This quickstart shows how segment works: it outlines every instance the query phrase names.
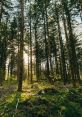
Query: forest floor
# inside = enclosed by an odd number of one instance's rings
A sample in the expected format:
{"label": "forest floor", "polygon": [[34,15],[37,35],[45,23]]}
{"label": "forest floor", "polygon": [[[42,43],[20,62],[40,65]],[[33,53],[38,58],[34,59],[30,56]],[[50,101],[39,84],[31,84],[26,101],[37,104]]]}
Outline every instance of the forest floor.
{"label": "forest floor", "polygon": [[23,84],[23,91],[21,92],[17,92],[17,82],[15,81],[10,81],[12,82],[5,81],[3,86],[1,87],[0,88],[0,117],[74,117],[82,117],[82,86],[78,86],[78,88],[73,88],[72,85],[68,85],[64,86],[63,83],[57,82],[53,85],[52,85],[47,82],[45,83],[46,82],[35,83],[31,85],[26,83],[25,81]]}

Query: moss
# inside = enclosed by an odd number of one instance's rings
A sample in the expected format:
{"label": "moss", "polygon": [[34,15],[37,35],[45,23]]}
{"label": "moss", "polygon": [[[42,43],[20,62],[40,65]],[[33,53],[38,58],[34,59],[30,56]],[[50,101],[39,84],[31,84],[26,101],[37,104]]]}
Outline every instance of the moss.
{"label": "moss", "polygon": [[[64,92],[59,93],[55,94],[53,93],[55,92],[50,92],[49,90],[49,93],[44,93],[44,94],[39,96],[35,96],[30,99],[25,102],[24,103],[25,108],[23,109],[25,110],[26,107],[26,113],[30,113],[28,115],[28,117],[47,117],[45,116],[50,117],[74,117],[72,116],[76,117],[80,117],[82,116],[81,107],[79,103],[73,102],[72,101],[68,99],[68,97],[67,93]],[[25,105],[26,102],[29,104]],[[68,93],[69,94],[70,94],[70,90]]]}
{"label": "moss", "polygon": [[[36,94],[31,96],[27,95],[27,92],[21,92],[23,93],[15,92],[14,92],[6,97],[5,98],[5,102],[4,100],[1,106],[0,104],[0,113],[3,113],[5,111],[5,112],[4,116],[1,117],[12,117],[14,113],[16,117],[74,117],[72,116],[77,117],[82,117],[82,104],[81,106],[80,101],[82,98],[81,88],[75,88],[77,89],[72,88],[68,89],[68,91],[64,88],[60,91],[61,90],[53,87],[54,86],[49,87],[51,86],[44,88],[43,86],[40,91]],[[18,107],[16,110],[16,105],[19,98],[19,102]],[[7,111],[6,112],[4,107],[6,104],[6,110],[9,110],[7,113]],[[39,92],[43,92],[41,91],[44,90],[44,92],[43,94]]]}

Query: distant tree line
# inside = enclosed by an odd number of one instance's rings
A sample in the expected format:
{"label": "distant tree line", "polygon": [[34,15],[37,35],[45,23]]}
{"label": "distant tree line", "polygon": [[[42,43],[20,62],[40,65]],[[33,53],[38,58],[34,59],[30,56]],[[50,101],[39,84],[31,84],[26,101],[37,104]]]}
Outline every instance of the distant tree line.
{"label": "distant tree line", "polygon": [[[50,83],[54,83],[57,80],[61,80],[65,85],[68,83],[72,83],[74,87],[75,85],[76,87],[76,83],[81,83],[82,63],[82,43],[79,38],[82,38],[77,36],[80,34],[76,34],[75,29],[75,27],[79,25],[79,21],[75,20],[78,18],[82,18],[80,16],[81,10],[82,4],[80,0],[34,0],[36,1],[28,0],[17,0],[16,4],[14,7],[12,2],[7,0],[1,0],[0,3],[0,83],[2,86],[4,79],[5,81],[6,67],[8,70],[8,74],[12,77],[13,75],[17,76],[18,86],[18,91],[22,91],[22,83],[24,75],[24,50],[28,55],[28,78],[27,76],[28,82],[33,83],[35,79],[37,82],[41,80],[46,80],[50,82]],[[25,47],[29,48],[26,51]]]}

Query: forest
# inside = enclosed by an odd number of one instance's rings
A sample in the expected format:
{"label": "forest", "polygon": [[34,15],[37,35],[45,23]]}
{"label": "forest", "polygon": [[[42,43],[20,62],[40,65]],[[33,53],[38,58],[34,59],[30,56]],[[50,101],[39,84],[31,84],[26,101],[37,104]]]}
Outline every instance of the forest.
{"label": "forest", "polygon": [[0,117],[82,117],[82,0],[0,0]]}

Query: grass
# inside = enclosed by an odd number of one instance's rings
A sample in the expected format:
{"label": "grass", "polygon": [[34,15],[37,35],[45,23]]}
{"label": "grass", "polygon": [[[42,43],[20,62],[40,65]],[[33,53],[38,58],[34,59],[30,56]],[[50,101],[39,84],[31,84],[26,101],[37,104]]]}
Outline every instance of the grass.
{"label": "grass", "polygon": [[27,94],[26,87],[26,83],[24,83],[24,91],[22,92],[17,92],[17,83],[14,79],[13,81],[9,82],[11,81],[6,81],[3,83],[3,87],[0,87],[0,90],[3,92],[0,92],[1,93],[0,102],[0,114],[4,116],[3,117],[7,115],[3,114],[6,112],[4,111],[10,110],[14,110],[13,113],[15,111],[16,107],[16,105],[19,99],[19,102],[24,101],[24,100],[29,98],[31,96]]}
{"label": "grass", "polygon": [[[81,105],[82,99],[82,87],[74,89],[71,85],[63,86],[63,84],[59,82],[56,82],[55,85],[52,85],[47,82],[45,83],[46,82],[35,83],[32,85],[27,84],[27,81],[23,82],[23,92],[17,92],[17,82],[15,81],[11,81],[11,85],[9,85],[9,87],[11,91],[7,90],[3,97],[0,100],[0,111],[1,117],[74,117],[82,117],[82,103]],[[38,91],[47,90],[51,89],[53,88],[58,91],[58,93],[54,93],[49,91],[50,92],[41,93],[43,94],[38,94]],[[8,86],[8,82],[4,82],[4,88],[5,90]],[[14,87],[14,89],[11,88]]]}
{"label": "grass", "polygon": [[[74,90],[75,89],[70,89],[69,92],[65,92],[63,90],[63,92],[61,91],[57,94],[50,93],[46,94],[47,93],[40,95],[31,97],[31,99],[29,100],[27,100],[19,104],[20,105],[22,106],[20,107],[24,112],[25,113],[26,113],[25,117],[74,117],[72,116],[77,117],[82,117],[82,106],[79,101],[81,100],[82,102],[82,95],[81,97],[80,93],[78,93],[78,89]],[[75,92],[79,94],[77,96],[77,100],[73,100],[68,97],[71,97],[72,96],[71,93],[74,93],[75,90]],[[74,95],[76,94],[72,94]]]}

